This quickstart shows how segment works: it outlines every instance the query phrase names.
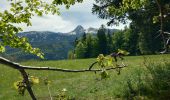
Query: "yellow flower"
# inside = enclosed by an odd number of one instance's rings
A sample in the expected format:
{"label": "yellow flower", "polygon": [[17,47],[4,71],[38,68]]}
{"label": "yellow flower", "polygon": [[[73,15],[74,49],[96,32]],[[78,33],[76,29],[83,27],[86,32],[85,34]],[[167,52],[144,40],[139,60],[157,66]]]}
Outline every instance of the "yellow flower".
{"label": "yellow flower", "polygon": [[33,83],[38,84],[39,82],[39,78],[37,77],[31,76],[30,78]]}
{"label": "yellow flower", "polygon": [[68,90],[65,88],[63,88],[62,91],[65,92]]}
{"label": "yellow flower", "polygon": [[15,83],[13,84],[15,89],[18,89],[18,85],[20,81],[15,81],[17,82],[13,82]]}

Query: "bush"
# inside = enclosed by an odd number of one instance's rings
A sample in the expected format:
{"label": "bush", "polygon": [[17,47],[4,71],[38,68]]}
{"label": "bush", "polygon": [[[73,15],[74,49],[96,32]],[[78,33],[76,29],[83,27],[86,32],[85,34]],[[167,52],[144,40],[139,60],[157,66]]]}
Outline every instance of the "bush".
{"label": "bush", "polygon": [[[131,74],[131,75],[128,76],[126,85],[124,91],[124,98],[126,98],[128,100],[164,100],[169,100],[170,96],[170,62],[166,61],[162,61],[158,62],[158,63],[146,60],[145,60],[143,65],[139,69],[135,69]],[[144,64],[144,68],[143,66]]]}
{"label": "bush", "polygon": [[151,96],[155,99],[169,100],[167,99],[170,98],[170,94],[169,96],[170,92],[170,62],[166,61],[162,61],[161,63],[151,63],[145,64],[146,68],[148,69],[149,73],[147,77],[149,77],[146,80],[149,85],[150,83],[150,85],[152,92]]}

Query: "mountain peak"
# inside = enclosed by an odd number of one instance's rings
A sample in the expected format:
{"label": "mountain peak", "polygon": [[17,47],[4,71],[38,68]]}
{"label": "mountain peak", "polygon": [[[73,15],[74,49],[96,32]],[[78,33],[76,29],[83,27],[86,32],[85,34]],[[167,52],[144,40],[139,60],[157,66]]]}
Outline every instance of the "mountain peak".
{"label": "mountain peak", "polygon": [[81,36],[85,31],[86,30],[82,27],[84,26],[79,25],[72,31],[68,33],[71,34],[80,35]]}
{"label": "mountain peak", "polygon": [[79,25],[73,30],[76,31],[83,31],[86,30],[82,27],[84,26]]}

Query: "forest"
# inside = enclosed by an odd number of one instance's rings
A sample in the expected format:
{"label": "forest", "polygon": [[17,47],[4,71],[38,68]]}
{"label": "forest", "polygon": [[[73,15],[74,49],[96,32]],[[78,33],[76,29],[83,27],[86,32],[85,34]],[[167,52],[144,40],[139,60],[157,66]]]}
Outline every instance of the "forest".
{"label": "forest", "polygon": [[[70,52],[68,56],[72,53],[76,54],[78,58],[86,58],[95,57],[99,54],[107,54],[107,55],[119,49],[123,49],[129,51],[131,56],[132,55],[138,55],[155,54],[159,54],[164,52],[168,52],[168,48],[169,48],[168,44],[170,44],[169,37],[169,33],[170,29],[169,24],[169,10],[170,12],[169,5],[169,1],[161,1],[161,2],[160,5],[162,5],[160,10],[157,3],[160,2],[160,1],[156,2],[157,0],[150,1],[150,2],[146,0],[147,4],[139,9],[138,7],[140,7],[140,3],[135,5],[135,4],[130,3],[130,1],[125,1],[123,2],[129,4],[130,7],[126,7],[119,5],[120,1],[112,1],[114,2],[105,1],[103,4],[103,1],[98,1],[103,6],[94,5],[92,11],[93,13],[98,15],[101,18],[105,19],[109,19],[108,25],[117,24],[120,22],[124,23],[128,23],[128,19],[129,20],[131,21],[129,27],[125,27],[125,29],[115,33],[109,34],[110,33],[105,31],[105,26],[101,26],[98,32],[96,37],[92,36],[89,34],[84,34],[82,38],[75,40],[75,50],[71,51]],[[159,33],[163,31],[163,34]],[[162,13],[162,18],[161,15],[161,11]]]}

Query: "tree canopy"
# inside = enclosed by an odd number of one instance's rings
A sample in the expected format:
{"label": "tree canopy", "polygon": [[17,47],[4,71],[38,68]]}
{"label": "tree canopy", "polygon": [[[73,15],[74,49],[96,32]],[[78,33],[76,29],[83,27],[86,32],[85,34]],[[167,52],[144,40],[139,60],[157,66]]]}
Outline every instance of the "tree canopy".
{"label": "tree canopy", "polygon": [[170,7],[170,1],[166,0],[95,0],[96,2],[97,3],[93,5],[92,13],[99,15],[97,16],[104,19],[109,19],[108,25],[111,25],[121,23],[119,22],[126,23],[127,21],[127,19],[132,20],[131,14],[133,14],[139,12],[140,10],[144,11],[148,10],[147,7],[149,6],[151,7],[150,10],[155,11],[156,9],[155,15],[153,19],[156,20],[156,17],[158,17],[160,13],[159,11],[159,7],[157,6],[161,6],[161,8],[165,17],[169,17]]}
{"label": "tree canopy", "polygon": [[[168,27],[170,16],[170,1],[168,0],[95,0],[96,2],[97,3],[93,5],[92,13],[97,14],[99,18],[106,19],[108,19],[109,20],[108,25],[113,25],[121,23],[127,23],[128,19],[129,20],[131,21],[131,25],[135,25],[134,29],[141,31],[143,36],[144,34],[142,33],[160,33],[160,35],[164,45],[164,49],[167,50],[168,48],[167,44],[166,43],[168,37],[167,36],[165,33],[165,31],[169,31],[169,27]],[[152,28],[153,29],[157,29],[157,30],[153,32]],[[152,32],[147,31],[149,30],[152,30]],[[144,36],[144,38],[146,37],[148,36]],[[151,37],[153,37],[152,34]],[[147,27],[148,26],[150,27]]]}

